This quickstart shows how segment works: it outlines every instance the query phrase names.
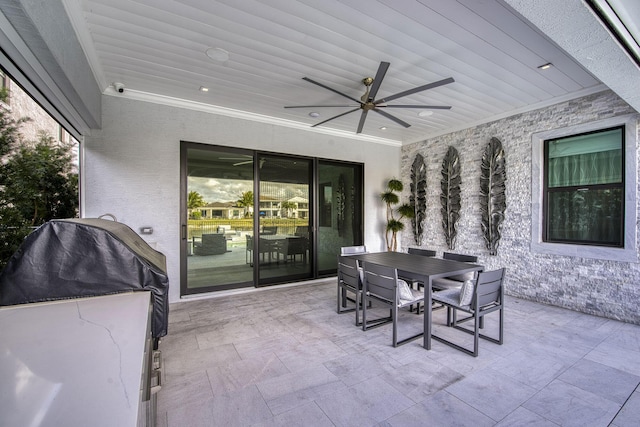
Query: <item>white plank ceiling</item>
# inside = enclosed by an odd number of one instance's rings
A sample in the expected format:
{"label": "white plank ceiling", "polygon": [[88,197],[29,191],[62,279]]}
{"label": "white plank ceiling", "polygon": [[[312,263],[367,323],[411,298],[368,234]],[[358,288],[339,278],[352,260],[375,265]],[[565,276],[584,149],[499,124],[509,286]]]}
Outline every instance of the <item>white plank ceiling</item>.
{"label": "white plank ceiling", "polygon": [[[377,99],[450,77],[456,82],[394,100],[388,104],[449,105],[451,110],[433,110],[431,115],[421,116],[422,109],[385,109],[412,126],[406,128],[375,112],[368,113],[362,136],[407,143],[485,122],[517,112],[554,103],[603,89],[601,83],[533,26],[499,0],[204,0],[66,0],[65,5],[102,90],[111,91],[113,81],[125,84],[125,94],[154,95],[251,113],[307,127],[354,108],[339,107],[284,109],[292,105],[354,104],[352,100],[301,79],[307,77],[357,99],[364,94],[363,77],[374,77],[381,61],[389,62],[390,66],[381,84]],[[357,111],[313,129],[326,128],[355,137],[361,112]],[[228,60],[213,61],[204,53],[210,48],[228,51]],[[552,62],[553,67],[542,71],[538,66]],[[309,117],[310,112],[320,113],[318,118]],[[202,86],[210,89],[206,93],[199,91]]]}

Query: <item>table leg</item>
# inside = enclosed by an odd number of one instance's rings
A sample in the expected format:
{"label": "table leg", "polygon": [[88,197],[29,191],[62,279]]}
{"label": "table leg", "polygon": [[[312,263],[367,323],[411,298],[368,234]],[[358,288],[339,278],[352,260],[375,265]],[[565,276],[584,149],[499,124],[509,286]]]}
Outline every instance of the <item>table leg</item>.
{"label": "table leg", "polygon": [[424,293],[425,291],[424,314],[424,324],[423,347],[428,350],[432,349],[431,348],[431,334],[432,312],[432,281],[431,277],[427,277],[423,282],[425,284]]}

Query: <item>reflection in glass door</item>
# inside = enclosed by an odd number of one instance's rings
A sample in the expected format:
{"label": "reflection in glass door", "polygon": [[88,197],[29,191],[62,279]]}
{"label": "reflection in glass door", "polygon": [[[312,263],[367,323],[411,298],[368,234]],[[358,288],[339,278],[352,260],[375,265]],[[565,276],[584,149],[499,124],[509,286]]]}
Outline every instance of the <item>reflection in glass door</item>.
{"label": "reflection in glass door", "polygon": [[313,257],[311,228],[312,218],[310,207],[312,203],[310,192],[312,164],[311,159],[260,154],[258,158],[259,196],[259,232],[256,241],[259,270],[259,285],[313,277],[312,261]]}
{"label": "reflection in glass door", "polygon": [[318,210],[319,214],[317,234],[318,274],[322,275],[335,274],[337,266],[337,256],[342,246],[362,245],[363,241],[362,219],[363,193],[363,172],[362,165],[321,160],[318,164]]}
{"label": "reflection in glass door", "polygon": [[268,285],[336,274],[336,258],[341,246],[362,244],[362,203],[363,165],[276,154],[185,142],[181,143],[181,278],[180,283],[182,295],[236,288]]}
{"label": "reflection in glass door", "polygon": [[254,285],[254,272],[252,265],[250,245],[253,237],[253,210],[254,168],[253,154],[249,152],[217,147],[210,147],[197,144],[183,143],[182,148],[183,174],[183,187],[182,253],[182,275],[181,280],[182,294],[189,294]]}

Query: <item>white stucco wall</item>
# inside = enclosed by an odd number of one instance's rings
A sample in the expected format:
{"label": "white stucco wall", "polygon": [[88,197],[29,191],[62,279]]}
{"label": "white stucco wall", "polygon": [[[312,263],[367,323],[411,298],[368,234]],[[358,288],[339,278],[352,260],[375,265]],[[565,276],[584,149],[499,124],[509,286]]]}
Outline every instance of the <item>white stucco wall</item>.
{"label": "white stucco wall", "polygon": [[180,140],[318,157],[365,163],[365,244],[372,250],[384,250],[383,226],[385,213],[379,197],[388,179],[400,175],[400,147],[353,140],[185,109],[105,95],[102,107],[102,129],[94,131],[85,139],[83,177],[84,217],[97,217],[108,212],[137,232],[141,226],[153,226],[154,234],[142,237],[166,255],[170,282],[170,302],[180,298],[180,255]]}

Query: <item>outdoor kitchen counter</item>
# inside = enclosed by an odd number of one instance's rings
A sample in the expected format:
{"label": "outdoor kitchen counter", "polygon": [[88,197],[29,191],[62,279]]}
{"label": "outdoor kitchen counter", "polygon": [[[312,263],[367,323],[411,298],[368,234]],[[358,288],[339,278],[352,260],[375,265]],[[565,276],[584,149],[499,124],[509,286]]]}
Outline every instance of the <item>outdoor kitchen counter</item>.
{"label": "outdoor kitchen counter", "polygon": [[0,425],[5,426],[136,426],[141,399],[141,381],[149,328],[150,292],[137,292],[33,304],[24,304],[0,308]]}

